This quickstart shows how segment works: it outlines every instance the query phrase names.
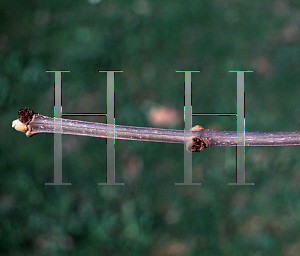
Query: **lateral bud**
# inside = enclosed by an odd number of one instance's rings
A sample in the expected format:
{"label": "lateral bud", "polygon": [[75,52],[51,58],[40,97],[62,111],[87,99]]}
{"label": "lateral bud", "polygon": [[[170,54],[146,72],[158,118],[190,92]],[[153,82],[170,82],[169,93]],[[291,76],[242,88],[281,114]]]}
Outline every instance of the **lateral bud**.
{"label": "lateral bud", "polygon": [[[193,136],[190,141],[187,142],[186,147],[187,151],[191,152],[199,152],[205,148],[208,148],[209,146],[209,142],[206,140],[201,138],[201,134],[199,133],[199,136]],[[197,125],[190,129],[190,131],[201,131],[205,128],[201,127],[203,126]]]}

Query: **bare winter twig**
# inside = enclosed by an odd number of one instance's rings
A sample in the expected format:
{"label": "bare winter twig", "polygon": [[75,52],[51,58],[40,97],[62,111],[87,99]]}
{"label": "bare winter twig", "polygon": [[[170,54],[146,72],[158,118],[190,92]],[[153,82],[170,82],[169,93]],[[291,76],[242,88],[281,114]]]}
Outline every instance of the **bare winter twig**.
{"label": "bare winter twig", "polygon": [[32,110],[24,108],[19,111],[19,118],[12,123],[12,127],[19,131],[25,132],[28,138],[38,133],[56,133],[76,135],[97,137],[118,139],[133,140],[148,141],[172,143],[186,143],[187,150],[191,152],[198,152],[205,148],[220,146],[289,146],[300,145],[300,131],[272,132],[249,132],[225,131],[217,131],[205,129],[198,125],[192,128],[191,131],[140,127],[116,125],[82,121],[67,119],[53,118],[34,113]]}

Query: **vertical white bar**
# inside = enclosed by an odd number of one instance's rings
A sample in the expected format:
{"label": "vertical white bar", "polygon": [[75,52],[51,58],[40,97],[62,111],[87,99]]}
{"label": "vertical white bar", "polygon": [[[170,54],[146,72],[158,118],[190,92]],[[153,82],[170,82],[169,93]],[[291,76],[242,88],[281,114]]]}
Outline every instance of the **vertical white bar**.
{"label": "vertical white bar", "polygon": [[62,86],[62,82],[61,73],[64,72],[71,72],[69,71],[45,71],[48,72],[54,72],[55,74],[55,80],[54,84],[55,96],[54,117],[54,183],[45,183],[45,185],[71,185],[71,183],[63,183],[62,180],[62,134],[61,132],[62,128],[61,123],[62,107],[61,96]]}
{"label": "vertical white bar", "polygon": [[228,71],[231,72],[236,72],[237,74],[237,154],[236,159],[237,157],[236,178],[236,183],[228,183],[228,185],[254,185],[254,183],[245,183],[245,97],[244,73],[247,72],[254,72],[252,71]]}
{"label": "vertical white bar", "polygon": [[[107,135],[111,134],[111,135],[115,138],[115,131],[114,127],[115,123],[115,111],[114,106],[115,102],[114,87],[114,76],[115,72],[124,72],[122,71],[98,71],[101,72],[106,72],[107,74],[107,124],[112,124],[113,126],[109,126],[107,129]],[[115,183],[115,141],[116,140],[111,138],[107,138],[107,176],[106,183],[98,183],[98,185],[124,185],[124,183]]]}
{"label": "vertical white bar", "polygon": [[[184,91],[185,98],[184,96],[184,117],[185,127],[184,132],[186,140],[191,138],[191,133],[190,129],[192,128],[192,72],[201,72],[199,71],[175,71],[178,72],[184,72],[185,74]],[[186,148],[186,143],[184,146],[184,183],[175,183],[175,185],[201,185],[201,183],[193,183],[192,180],[192,153],[187,151]]]}

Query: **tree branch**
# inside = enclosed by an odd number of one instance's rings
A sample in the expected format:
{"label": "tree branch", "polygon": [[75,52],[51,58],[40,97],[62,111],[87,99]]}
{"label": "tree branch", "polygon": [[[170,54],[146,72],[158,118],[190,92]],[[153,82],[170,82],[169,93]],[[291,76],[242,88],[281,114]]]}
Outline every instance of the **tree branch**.
{"label": "tree branch", "polygon": [[12,123],[12,127],[21,132],[25,132],[28,137],[31,137],[38,133],[56,133],[96,137],[131,140],[149,141],[171,143],[185,143],[186,147],[189,152],[199,152],[205,148],[220,146],[289,146],[300,145],[300,131],[272,132],[249,132],[225,131],[219,131],[204,129],[198,125],[194,127],[189,131],[183,130],[163,129],[157,128],[139,127],[118,125],[98,123],[59,118],[53,118],[34,113],[33,111],[25,108],[18,111],[19,118]]}

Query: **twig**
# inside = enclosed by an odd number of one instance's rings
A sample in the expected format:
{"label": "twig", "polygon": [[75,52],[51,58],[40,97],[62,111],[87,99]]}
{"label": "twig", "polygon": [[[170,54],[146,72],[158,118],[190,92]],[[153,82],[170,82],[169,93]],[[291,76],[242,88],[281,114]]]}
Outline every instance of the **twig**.
{"label": "twig", "polygon": [[192,128],[191,131],[140,127],[116,125],[65,119],[52,118],[35,113],[26,107],[18,112],[19,118],[12,123],[12,127],[19,131],[25,132],[28,138],[38,133],[58,133],[76,135],[109,138],[131,140],[150,141],[172,143],[186,143],[187,150],[191,152],[199,152],[204,148],[219,146],[287,146],[300,145],[300,131],[274,132],[249,132],[225,131],[217,131],[205,129],[198,125]]}

